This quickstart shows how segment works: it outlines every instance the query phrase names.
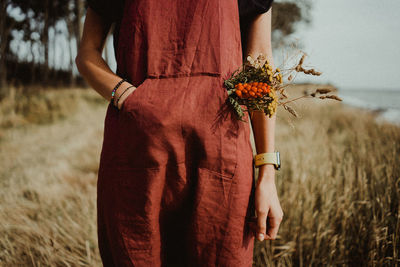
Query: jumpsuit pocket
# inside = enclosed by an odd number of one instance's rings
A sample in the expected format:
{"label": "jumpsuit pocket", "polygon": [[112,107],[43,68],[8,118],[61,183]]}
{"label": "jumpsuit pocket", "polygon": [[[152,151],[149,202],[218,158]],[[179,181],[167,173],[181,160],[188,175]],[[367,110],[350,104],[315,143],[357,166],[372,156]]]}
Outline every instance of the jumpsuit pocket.
{"label": "jumpsuit pocket", "polygon": [[197,82],[201,84],[201,89],[190,95],[189,103],[201,103],[197,108],[193,108],[195,116],[191,114],[191,121],[187,123],[194,128],[197,135],[194,136],[198,142],[198,146],[194,147],[198,158],[200,167],[219,174],[225,178],[233,179],[235,174],[238,163],[238,144],[240,132],[240,126],[227,102],[228,93],[223,85],[223,80],[221,77],[209,79],[199,77],[204,80]]}
{"label": "jumpsuit pocket", "polygon": [[136,93],[137,95],[139,90],[140,92],[142,88],[145,83],[147,82],[148,78],[146,78],[143,82],[138,85],[134,91],[132,91],[124,101],[121,106],[120,112],[121,111],[123,113],[127,111],[129,108],[129,102],[130,102],[132,98],[137,98],[136,95]]}

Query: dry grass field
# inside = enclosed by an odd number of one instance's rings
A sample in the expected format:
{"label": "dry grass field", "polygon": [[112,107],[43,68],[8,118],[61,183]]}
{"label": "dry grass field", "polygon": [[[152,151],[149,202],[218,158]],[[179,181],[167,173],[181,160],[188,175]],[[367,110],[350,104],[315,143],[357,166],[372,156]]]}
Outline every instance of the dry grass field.
{"label": "dry grass field", "polygon": [[[276,149],[281,152],[282,168],[277,174],[276,180],[284,216],[277,239],[272,241],[256,242],[253,266],[400,266],[400,128],[389,124],[376,122],[373,114],[359,109],[348,107],[334,100],[303,99],[292,104],[301,117],[295,118],[282,108],[278,109],[276,140]],[[96,179],[102,139],[104,118],[107,104],[94,90],[61,89],[28,95],[15,92],[0,104],[0,266],[101,266],[96,239]],[[291,90],[299,92],[309,87],[298,87]]]}

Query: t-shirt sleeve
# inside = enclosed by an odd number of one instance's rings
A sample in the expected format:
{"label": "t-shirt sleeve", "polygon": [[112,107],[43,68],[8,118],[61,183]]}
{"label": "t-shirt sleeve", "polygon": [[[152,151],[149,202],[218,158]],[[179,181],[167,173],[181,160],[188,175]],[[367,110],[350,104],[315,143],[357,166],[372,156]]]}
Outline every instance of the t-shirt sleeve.
{"label": "t-shirt sleeve", "polygon": [[117,21],[122,12],[121,13],[123,6],[124,0],[86,0],[87,2],[88,7],[89,7],[95,11],[101,18],[108,22],[113,22]]}
{"label": "t-shirt sleeve", "polygon": [[238,0],[239,14],[240,17],[249,17],[267,12],[271,8],[273,0]]}

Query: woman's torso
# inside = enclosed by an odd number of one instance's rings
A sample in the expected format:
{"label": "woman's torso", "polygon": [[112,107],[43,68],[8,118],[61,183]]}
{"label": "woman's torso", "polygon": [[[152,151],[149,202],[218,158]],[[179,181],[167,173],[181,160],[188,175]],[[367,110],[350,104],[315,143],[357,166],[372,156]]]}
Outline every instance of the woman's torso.
{"label": "woman's torso", "polygon": [[130,80],[134,84],[138,84],[147,78],[161,78],[200,75],[225,76],[240,66],[242,59],[238,4],[236,0],[199,0],[195,1],[179,0],[166,0],[162,1],[148,0],[125,0],[121,20],[117,25],[116,44],[115,50],[117,63],[117,74]]}

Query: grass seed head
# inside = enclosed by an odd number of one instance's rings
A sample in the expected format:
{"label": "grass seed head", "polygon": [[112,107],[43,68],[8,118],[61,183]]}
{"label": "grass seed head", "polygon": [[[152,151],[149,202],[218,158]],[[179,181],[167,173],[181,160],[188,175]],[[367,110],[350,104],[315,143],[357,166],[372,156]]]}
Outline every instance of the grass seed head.
{"label": "grass seed head", "polygon": [[316,89],[316,93],[325,94],[330,92],[333,90],[326,88],[318,88],[320,89]]}
{"label": "grass seed head", "polygon": [[298,65],[301,66],[302,66],[303,62],[304,64],[305,56],[306,56],[304,53],[300,60]]}
{"label": "grass seed head", "polygon": [[322,96],[318,97],[321,99],[325,99],[327,98],[329,99],[333,99],[338,101],[342,101],[342,99],[335,95],[325,95],[327,96]]}
{"label": "grass seed head", "polygon": [[297,113],[294,109],[289,106],[285,105],[283,105],[285,109],[286,110],[293,115],[293,116],[298,117]]}

